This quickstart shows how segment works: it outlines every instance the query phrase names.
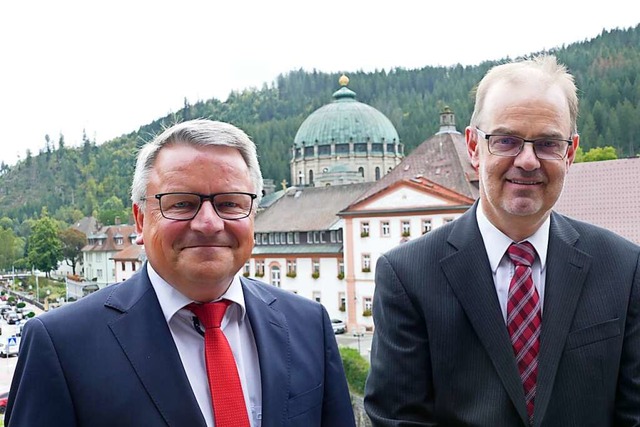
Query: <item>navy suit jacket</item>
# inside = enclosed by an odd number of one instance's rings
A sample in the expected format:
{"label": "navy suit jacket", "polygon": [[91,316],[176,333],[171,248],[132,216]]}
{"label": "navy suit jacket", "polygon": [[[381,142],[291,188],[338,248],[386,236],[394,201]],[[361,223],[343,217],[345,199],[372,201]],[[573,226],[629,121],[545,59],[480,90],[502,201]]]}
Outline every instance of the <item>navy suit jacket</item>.
{"label": "navy suit jacket", "polygon": [[[372,345],[371,370],[366,384],[365,407],[375,426],[471,426],[504,427],[528,425],[524,394],[509,336],[500,308],[484,243],[476,222],[476,205],[460,218],[417,239],[401,245],[379,258],[377,265],[373,315],[376,328]],[[640,277],[639,262],[640,248],[608,231],[552,213],[546,269],[546,284],[543,311],[534,425],[542,427],[577,427],[640,426]]]}
{"label": "navy suit jacket", "polygon": [[[33,427],[46,426],[126,427],[161,426],[184,427],[206,427],[205,422],[189,383],[176,347],[145,268],[127,281],[107,287],[76,302],[34,318],[25,325],[18,362],[11,387],[5,422],[7,426]],[[262,382],[262,427],[298,426],[351,427],[355,424],[343,367],[328,315],[320,304],[257,281],[241,278],[248,315],[256,342]]]}

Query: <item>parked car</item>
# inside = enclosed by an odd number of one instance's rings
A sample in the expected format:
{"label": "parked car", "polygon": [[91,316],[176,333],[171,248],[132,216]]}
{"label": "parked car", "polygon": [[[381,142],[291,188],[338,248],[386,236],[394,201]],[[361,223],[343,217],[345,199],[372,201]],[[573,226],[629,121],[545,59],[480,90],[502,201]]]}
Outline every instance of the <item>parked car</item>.
{"label": "parked car", "polygon": [[334,334],[342,334],[346,332],[346,325],[343,320],[337,319],[331,319],[332,326]]}
{"label": "parked car", "polygon": [[0,414],[4,414],[6,410],[8,398],[9,391],[0,394]]}
{"label": "parked car", "polygon": [[16,357],[19,353],[20,338],[15,336],[8,337],[0,337],[0,357],[6,358],[16,354]]}
{"label": "parked car", "polygon": [[14,312],[10,312],[6,317],[6,320],[9,325],[15,324],[19,323],[20,319],[20,317],[18,314]]}
{"label": "parked car", "polygon": [[7,311],[13,310],[13,308],[11,305],[7,304],[1,304],[0,307],[0,315],[4,315]]}

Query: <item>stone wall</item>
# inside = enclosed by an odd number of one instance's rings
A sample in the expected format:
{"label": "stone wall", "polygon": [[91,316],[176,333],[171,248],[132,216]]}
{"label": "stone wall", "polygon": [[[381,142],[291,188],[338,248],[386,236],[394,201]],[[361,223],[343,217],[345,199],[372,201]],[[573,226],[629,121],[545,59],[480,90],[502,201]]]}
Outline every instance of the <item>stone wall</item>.
{"label": "stone wall", "polygon": [[351,396],[352,404],[354,412],[356,424],[357,427],[370,427],[372,426],[371,422],[369,418],[365,412],[363,404],[363,397],[353,394]]}

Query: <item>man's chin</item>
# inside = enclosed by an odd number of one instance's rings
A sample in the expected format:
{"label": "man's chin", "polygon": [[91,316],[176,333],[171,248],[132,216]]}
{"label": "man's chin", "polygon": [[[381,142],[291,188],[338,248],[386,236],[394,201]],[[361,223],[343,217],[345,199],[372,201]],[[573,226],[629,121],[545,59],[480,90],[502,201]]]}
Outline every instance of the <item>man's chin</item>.
{"label": "man's chin", "polygon": [[518,198],[509,202],[505,209],[510,215],[524,217],[534,215],[540,213],[542,207],[539,201],[527,198]]}

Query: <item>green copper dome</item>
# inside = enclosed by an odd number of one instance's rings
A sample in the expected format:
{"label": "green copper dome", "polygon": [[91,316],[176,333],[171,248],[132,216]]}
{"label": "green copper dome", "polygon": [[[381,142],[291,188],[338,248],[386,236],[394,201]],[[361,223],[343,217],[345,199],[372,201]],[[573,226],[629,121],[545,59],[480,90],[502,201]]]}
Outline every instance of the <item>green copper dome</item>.
{"label": "green copper dome", "polygon": [[345,143],[362,143],[370,141],[372,143],[388,143],[399,142],[399,136],[394,126],[386,116],[376,109],[366,104],[356,101],[356,94],[345,86],[348,84],[348,78],[341,76],[340,83],[343,87],[333,94],[334,101],[320,108],[307,117],[300,127],[294,139],[294,148]]}

